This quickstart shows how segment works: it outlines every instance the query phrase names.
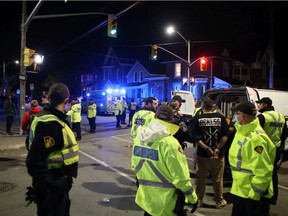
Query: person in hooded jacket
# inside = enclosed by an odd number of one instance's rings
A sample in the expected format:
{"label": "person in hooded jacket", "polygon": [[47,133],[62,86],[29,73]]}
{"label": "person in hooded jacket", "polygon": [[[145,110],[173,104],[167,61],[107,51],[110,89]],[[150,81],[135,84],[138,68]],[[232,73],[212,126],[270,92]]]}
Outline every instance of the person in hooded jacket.
{"label": "person in hooded jacket", "polygon": [[32,100],[30,104],[30,108],[28,112],[27,110],[24,114],[21,125],[22,127],[23,133],[27,134],[28,133],[32,122],[34,117],[35,116],[40,113],[41,109],[37,100]]}
{"label": "person in hooded jacket", "polygon": [[176,208],[179,191],[185,195],[186,200],[192,204],[192,212],[196,211],[198,199],[191,182],[187,160],[182,148],[178,141],[173,136],[179,128],[178,126],[172,123],[174,114],[172,109],[166,105],[161,105],[157,110],[156,115],[156,119],[154,119],[146,126],[139,126],[134,142],[131,161],[131,168],[135,171],[139,184],[136,195],[135,202],[145,211],[144,215],[147,216],[170,216],[179,215],[183,216],[187,213],[181,208]]}

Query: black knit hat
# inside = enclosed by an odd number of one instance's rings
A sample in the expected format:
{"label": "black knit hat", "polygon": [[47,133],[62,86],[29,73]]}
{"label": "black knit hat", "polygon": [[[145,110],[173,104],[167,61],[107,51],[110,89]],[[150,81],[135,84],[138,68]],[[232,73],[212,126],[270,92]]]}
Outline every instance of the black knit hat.
{"label": "black knit hat", "polygon": [[255,116],[257,114],[257,110],[254,104],[250,102],[246,101],[244,101],[240,103],[234,107],[231,108],[231,110],[233,113],[237,111],[239,111],[247,115]]}

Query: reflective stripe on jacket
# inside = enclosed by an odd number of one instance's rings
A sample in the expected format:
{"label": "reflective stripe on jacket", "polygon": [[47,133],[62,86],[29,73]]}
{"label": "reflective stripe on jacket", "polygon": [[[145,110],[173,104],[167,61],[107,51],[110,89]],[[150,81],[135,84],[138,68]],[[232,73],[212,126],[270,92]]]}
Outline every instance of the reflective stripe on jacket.
{"label": "reflective stripe on jacket", "polygon": [[87,114],[87,118],[91,118],[96,117],[97,111],[97,107],[95,103],[91,104],[89,104]]}
{"label": "reflective stripe on jacket", "polygon": [[276,147],[279,147],[281,144],[281,135],[284,127],[285,121],[285,117],[282,115],[274,111],[266,111],[261,114],[264,116],[265,120],[264,130],[267,134]]}
{"label": "reflective stripe on jacket", "polygon": [[235,123],[236,133],[230,148],[229,151],[229,157],[230,167],[232,171],[233,183],[231,189],[231,193],[243,198],[249,198],[259,201],[261,197],[271,198],[273,194],[272,175],[273,169],[273,165],[275,158],[276,150],[275,146],[260,126],[258,118],[249,123],[241,126],[237,123]]}
{"label": "reflective stripe on jacket", "polygon": [[191,203],[196,203],[197,197],[191,183],[187,160],[181,146],[173,136],[179,128],[177,125],[172,124],[155,119],[146,127],[141,126],[138,130],[137,137],[134,142],[131,161],[131,167],[135,172],[140,185],[137,191],[135,202],[143,209],[151,215],[156,216],[164,216],[177,215],[172,211],[175,207],[177,198],[176,189],[180,189]]}
{"label": "reflective stripe on jacket", "polygon": [[131,102],[130,105],[130,110],[136,110],[137,108],[137,103],[135,102]]}
{"label": "reflective stripe on jacket", "polygon": [[146,127],[155,117],[155,113],[151,111],[147,110],[139,110],[139,111],[135,113],[132,119],[131,135],[133,139],[135,138],[137,134],[137,130],[139,126],[143,126]]}
{"label": "reflective stripe on jacket", "polygon": [[55,116],[55,115],[49,114],[41,116],[36,116],[33,121],[31,127],[29,138],[29,150],[31,146],[35,136],[35,131],[38,124],[38,122],[46,122],[55,121],[59,123],[62,127],[62,131],[64,144],[62,149],[50,153],[48,157],[47,163],[49,169],[55,169],[70,165],[75,163],[79,161],[79,158],[78,153],[79,147],[77,143],[73,132],[69,126],[64,122]]}
{"label": "reflective stripe on jacket", "polygon": [[71,116],[71,121],[72,123],[81,122],[82,119],[81,114],[81,110],[82,108],[80,104],[78,103],[76,104],[75,104],[70,108],[72,109],[67,112],[68,117],[69,116]]}

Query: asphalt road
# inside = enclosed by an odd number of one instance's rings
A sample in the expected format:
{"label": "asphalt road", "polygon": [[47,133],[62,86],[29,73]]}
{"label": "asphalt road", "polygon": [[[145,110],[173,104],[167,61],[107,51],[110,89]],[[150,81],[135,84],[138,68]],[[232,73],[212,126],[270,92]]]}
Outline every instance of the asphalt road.
{"label": "asphalt road", "polygon": [[[89,216],[125,215],[134,216],[143,215],[143,211],[134,203],[136,189],[134,175],[130,170],[131,149],[126,146],[132,143],[130,135],[130,130],[124,125],[122,129],[115,130],[115,117],[107,117],[99,116],[96,121],[97,126],[95,134],[86,133],[89,128],[84,116],[82,126],[83,137],[80,143],[80,151],[79,174],[75,180],[70,195],[72,201],[71,212],[71,216],[85,215]],[[12,150],[0,151],[0,215],[6,216],[25,215],[36,215],[36,210],[35,205],[25,206],[24,195],[26,191],[26,187],[31,184],[31,177],[26,173],[25,158],[27,153],[25,147]],[[204,200],[204,206],[198,209],[193,215],[203,216],[204,215],[227,216],[231,214],[232,204],[231,194],[229,194],[230,184],[228,183],[224,185],[224,195],[229,204],[222,209],[215,209],[213,205],[213,191],[211,182],[207,179],[206,190],[206,194]],[[283,167],[279,171],[280,194],[277,206],[271,206],[271,216],[282,216],[287,215],[288,209],[287,200],[288,202],[288,182],[287,178],[288,164],[284,163]],[[192,175],[192,182],[195,183],[195,173],[193,157],[193,148],[190,144],[185,151]],[[0,135],[0,144],[4,140],[15,138]],[[104,203],[102,198],[108,198],[110,202]],[[3,129],[3,123],[0,122],[0,134]],[[17,131],[17,125],[14,129]]]}

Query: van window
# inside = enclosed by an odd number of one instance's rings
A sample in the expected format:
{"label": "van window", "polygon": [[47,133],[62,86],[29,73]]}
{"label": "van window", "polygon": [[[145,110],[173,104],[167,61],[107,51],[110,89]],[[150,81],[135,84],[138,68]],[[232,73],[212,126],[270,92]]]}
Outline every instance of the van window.
{"label": "van window", "polygon": [[211,100],[215,101],[217,107],[223,112],[226,117],[230,117],[232,114],[231,108],[235,105],[236,101],[247,101],[247,95],[243,92],[234,92],[228,91],[230,92],[220,91],[222,92],[218,91],[213,92],[209,92],[204,95],[205,97],[209,97]]}

